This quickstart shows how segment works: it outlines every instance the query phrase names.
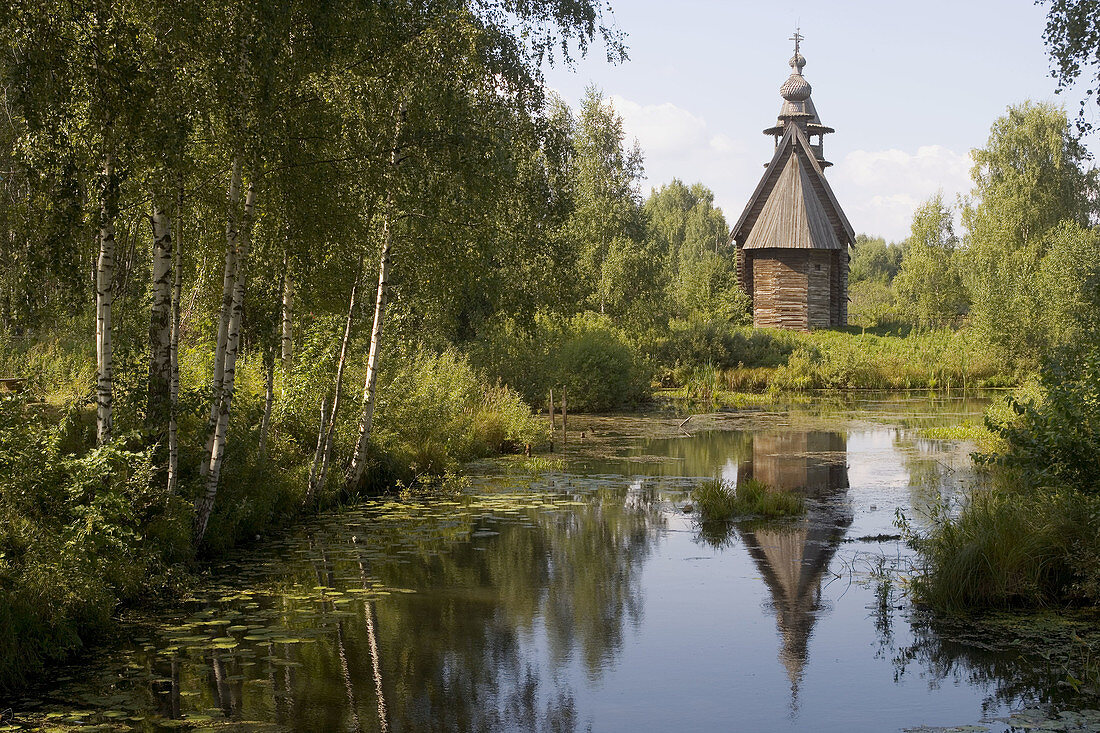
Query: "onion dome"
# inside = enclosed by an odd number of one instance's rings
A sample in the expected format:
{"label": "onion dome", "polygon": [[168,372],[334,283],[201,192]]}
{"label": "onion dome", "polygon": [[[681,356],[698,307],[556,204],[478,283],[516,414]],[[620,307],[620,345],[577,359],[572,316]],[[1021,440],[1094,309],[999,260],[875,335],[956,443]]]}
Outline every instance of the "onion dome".
{"label": "onion dome", "polygon": [[794,73],[784,82],[779,91],[784,100],[791,102],[802,102],[808,99],[812,93],[812,88],[808,81],[802,76],[799,68],[799,73]]}

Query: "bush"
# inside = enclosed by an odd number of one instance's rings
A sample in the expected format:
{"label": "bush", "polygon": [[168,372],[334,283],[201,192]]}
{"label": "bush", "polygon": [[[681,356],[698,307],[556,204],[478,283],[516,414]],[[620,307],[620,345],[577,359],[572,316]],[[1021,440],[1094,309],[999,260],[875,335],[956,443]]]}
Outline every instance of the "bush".
{"label": "bush", "polygon": [[626,342],[611,331],[599,328],[587,328],[576,333],[563,344],[557,365],[558,382],[566,388],[568,409],[583,412],[605,411],[638,403],[647,397],[650,382],[637,363],[635,355]]}
{"label": "bush", "polygon": [[125,438],[81,455],[64,452],[68,434],[80,416],[75,407],[60,423],[46,410],[22,396],[0,396],[0,689],[11,689],[44,667],[79,649],[107,628],[117,605],[152,597],[176,582],[179,571],[174,565],[190,555],[190,506],[167,493],[161,481],[154,481],[149,450],[127,449]]}
{"label": "bush", "polygon": [[793,335],[780,331],[774,332],[746,327],[735,327],[725,321],[670,321],[668,335],[655,341],[651,356],[665,367],[680,373],[690,373],[702,367],[710,367],[722,370],[744,367],[775,367],[785,362],[796,344]]}
{"label": "bush", "polygon": [[438,354],[423,348],[416,348],[403,355],[387,358],[379,378],[377,420],[372,442],[377,451],[388,455],[392,465],[410,467],[412,473],[443,474],[459,463],[539,441],[546,427],[532,415],[529,407],[516,392],[500,385],[488,386],[485,377],[472,367],[465,357],[451,350]]}
{"label": "bush", "polygon": [[1035,485],[1068,487],[1087,494],[1100,495],[1100,369],[1100,348],[1093,346],[1077,353],[1066,352],[1045,366],[1040,377],[1040,398],[1018,398],[1011,403],[1015,413],[1012,419],[990,419],[989,425],[1003,440],[1007,447],[1002,453],[984,458],[1018,474],[1022,482]]}
{"label": "bush", "polygon": [[550,390],[555,389],[555,398],[560,399],[560,387],[566,387],[568,410],[581,412],[618,409],[647,399],[650,387],[650,375],[639,353],[621,331],[613,327],[609,319],[596,313],[584,313],[569,319],[557,319],[542,315],[536,318],[533,329],[526,331],[511,321],[503,322],[482,342],[471,345],[471,360],[492,377],[515,389],[532,405],[545,405]]}

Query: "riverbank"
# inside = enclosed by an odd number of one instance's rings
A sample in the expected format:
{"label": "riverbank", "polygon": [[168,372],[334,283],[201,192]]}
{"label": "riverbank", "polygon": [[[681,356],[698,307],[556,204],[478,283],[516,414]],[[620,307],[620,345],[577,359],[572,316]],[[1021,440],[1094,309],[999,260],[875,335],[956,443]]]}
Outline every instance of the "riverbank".
{"label": "riverbank", "polygon": [[[234,417],[220,490],[204,543],[196,549],[192,537],[193,507],[202,492],[203,370],[196,352],[185,354],[182,373],[180,481],[178,492],[168,491],[161,447],[142,426],[140,394],[123,390],[119,400],[117,438],[106,446],[95,446],[94,412],[75,391],[85,377],[85,363],[62,348],[35,345],[26,356],[31,382],[21,394],[0,394],[0,691],[11,691],[114,630],[120,610],[172,602],[189,592],[195,569],[244,545],[262,544],[270,534],[326,508],[386,490],[439,484],[463,462],[543,441],[546,429],[515,392],[489,383],[458,354],[414,351],[391,363],[378,380],[384,391],[370,448],[369,479],[353,494],[342,489],[342,471],[332,470],[329,482],[307,493],[318,426],[310,420],[321,397],[310,387],[315,361],[303,360],[300,368],[278,375],[279,406],[266,419],[263,365],[247,359],[240,361]],[[347,455],[354,440],[354,416],[343,418],[334,440],[339,455]],[[8,367],[18,357],[7,351]]]}
{"label": "riverbank", "polygon": [[738,395],[766,392],[793,392],[818,389],[969,389],[1016,385],[1023,375],[1007,369],[970,331],[947,329],[924,331],[884,328],[869,331],[852,327],[803,333],[798,332],[730,326],[719,323],[673,324],[667,336],[655,342],[652,351],[663,386],[679,389],[685,397],[705,398],[722,393]]}

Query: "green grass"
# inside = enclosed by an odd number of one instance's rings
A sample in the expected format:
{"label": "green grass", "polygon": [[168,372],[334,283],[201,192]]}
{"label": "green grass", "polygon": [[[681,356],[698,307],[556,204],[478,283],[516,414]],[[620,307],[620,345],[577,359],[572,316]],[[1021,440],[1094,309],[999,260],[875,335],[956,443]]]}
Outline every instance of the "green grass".
{"label": "green grass", "polygon": [[1003,445],[1003,441],[983,424],[966,421],[962,423],[948,426],[937,426],[921,428],[918,432],[922,437],[940,440],[956,440],[972,442],[985,451],[997,450]]}
{"label": "green grass", "polygon": [[1017,382],[1015,374],[1005,373],[1002,363],[968,330],[942,330],[870,333],[854,328],[820,330],[807,333],[716,324],[674,323],[666,337],[656,340],[651,357],[664,368],[665,383],[683,387],[688,395],[706,399],[720,392],[796,391],[814,389],[941,389],[1005,385]]}
{"label": "green grass", "polygon": [[749,479],[736,483],[718,478],[704,483],[693,491],[692,497],[703,521],[728,521],[737,517],[754,516],[769,518],[778,518],[801,515],[806,511],[802,497],[786,491],[775,489],[755,479]]}
{"label": "green grass", "polygon": [[924,562],[923,571],[912,582],[917,600],[941,612],[957,613],[980,608],[1034,607],[1077,602],[1093,604],[1100,599],[1100,540],[1097,536],[1095,516],[1100,516],[1100,499],[1066,491],[993,489],[977,491],[956,516],[938,519],[928,534],[913,541]]}

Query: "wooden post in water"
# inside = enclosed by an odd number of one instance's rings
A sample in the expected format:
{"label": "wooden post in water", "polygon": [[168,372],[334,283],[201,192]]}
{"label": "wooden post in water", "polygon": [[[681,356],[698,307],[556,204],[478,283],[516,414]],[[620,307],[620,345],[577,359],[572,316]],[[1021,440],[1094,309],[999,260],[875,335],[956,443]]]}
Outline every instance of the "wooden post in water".
{"label": "wooden post in water", "polygon": [[567,443],[567,414],[566,391],[565,386],[562,389],[562,401],[561,406],[563,427],[562,428],[562,440],[563,452]]}
{"label": "wooden post in water", "polygon": [[554,433],[556,428],[555,419],[555,406],[553,392],[552,388],[549,389],[549,411],[550,431],[549,452],[553,453],[554,447]]}

